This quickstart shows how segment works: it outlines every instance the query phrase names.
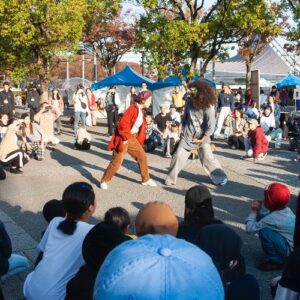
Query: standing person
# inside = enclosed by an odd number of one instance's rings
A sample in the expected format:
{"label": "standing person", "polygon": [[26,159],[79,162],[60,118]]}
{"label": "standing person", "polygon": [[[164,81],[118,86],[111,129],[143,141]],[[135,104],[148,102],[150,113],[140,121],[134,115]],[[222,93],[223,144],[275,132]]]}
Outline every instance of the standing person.
{"label": "standing person", "polygon": [[244,98],[245,98],[243,91],[241,87],[239,87],[236,94],[236,99],[238,99],[238,101],[240,104],[240,106],[242,106],[244,102]]}
{"label": "standing person", "polygon": [[146,154],[143,147],[146,135],[146,121],[143,114],[145,109],[147,109],[151,104],[152,97],[150,91],[145,91],[139,93],[135,101],[135,104],[131,105],[121,118],[119,122],[108,146],[108,149],[114,151],[112,160],[106,170],[100,182],[100,189],[108,189],[108,183],[118,170],[122,163],[127,151],[137,162],[140,169],[142,180],[142,185],[149,186],[156,186],[156,183],[150,178],[148,170],[148,163]]}
{"label": "standing person", "polygon": [[181,91],[179,86],[175,86],[174,91],[172,94],[172,103],[177,107],[177,111],[180,112],[182,112],[184,108],[185,102],[185,100],[183,98],[183,93]]}
{"label": "standing person", "polygon": [[56,120],[55,119],[57,136],[61,134],[61,117],[63,113],[64,109],[64,103],[62,97],[59,93],[57,89],[54,89],[51,96],[49,100],[49,103],[58,114]]}
{"label": "standing person", "polygon": [[282,107],[286,107],[288,103],[288,93],[286,89],[284,88],[280,91],[280,95],[281,105]]}
{"label": "standing person", "polygon": [[112,85],[106,95],[105,102],[105,109],[107,113],[107,120],[108,132],[107,136],[112,136],[118,121],[118,109],[121,103],[120,100],[118,93],[116,91],[116,87]]}
{"label": "standing person", "polygon": [[69,110],[69,102],[67,90],[64,90],[63,94],[63,98],[64,108],[67,108],[65,109]]}
{"label": "standing person", "polygon": [[31,84],[29,87],[29,90],[27,94],[27,97],[26,101],[30,110],[30,118],[32,122],[34,118],[34,116],[39,110],[40,108],[40,95],[35,85]]}
{"label": "standing person", "polygon": [[267,104],[271,106],[272,110],[272,114],[274,114],[276,126],[279,127],[280,123],[280,118],[281,112],[280,107],[277,102],[276,97],[272,95],[270,95],[268,99],[268,100]]}
{"label": "standing person", "polygon": [[74,123],[74,131],[76,136],[79,122],[79,119],[81,119],[81,124],[82,128],[85,128],[86,124],[86,114],[88,111],[88,104],[86,95],[84,92],[84,90],[83,85],[79,84],[77,87],[77,90],[74,96],[74,110],[75,114]]}
{"label": "standing person", "polygon": [[96,107],[97,109],[96,102],[96,98],[94,94],[89,87],[88,89],[87,87],[86,91],[86,95],[88,103],[89,112],[91,116],[91,122],[92,126],[96,126],[97,122],[96,117]]}
{"label": "standing person", "polygon": [[218,98],[217,106],[218,116],[217,126],[214,134],[215,138],[220,138],[221,136],[221,132],[223,125],[224,122],[229,113],[234,110],[234,99],[233,95],[232,95],[228,84],[223,84],[222,91],[219,95]]}
{"label": "standing person", "polygon": [[271,97],[272,95],[277,103],[280,99],[280,94],[278,90],[275,85],[273,86],[272,86],[270,94]]}
{"label": "standing person", "polygon": [[178,177],[179,172],[183,169],[189,157],[192,150],[198,150],[200,161],[202,165],[214,184],[219,185],[225,185],[227,182],[227,177],[220,164],[211,151],[210,142],[210,137],[213,133],[215,128],[215,111],[214,106],[216,102],[215,91],[210,85],[210,84],[202,80],[198,80],[189,85],[192,90],[191,96],[191,100],[186,103],[185,111],[183,119],[183,127],[184,125],[183,135],[176,152],[173,156],[170,167],[169,173],[165,181],[165,185],[175,185]]}
{"label": "standing person", "polygon": [[135,100],[137,96],[135,87],[133,86],[131,86],[130,91],[127,95],[126,97],[125,106],[125,110],[127,110],[128,109],[130,105],[134,104]]}
{"label": "standing person", "polygon": [[3,90],[4,91],[0,92],[0,113],[2,114],[4,113],[9,115],[10,119],[14,117],[13,116],[15,113],[15,104],[14,95],[10,88],[10,86],[8,82],[4,82],[3,86]]}
{"label": "standing person", "polygon": [[160,146],[164,146],[164,140],[165,132],[167,128],[169,122],[172,122],[172,118],[168,112],[169,108],[169,106],[168,102],[165,102],[160,105],[160,113],[157,114],[154,119],[155,129],[156,129],[158,133],[157,137],[158,143]]}
{"label": "standing person", "polygon": [[143,82],[141,85],[141,91],[148,91],[148,88],[147,83]]}
{"label": "standing person", "polygon": [[84,238],[93,227],[93,225],[87,223],[94,212],[96,207],[95,196],[92,186],[84,182],[75,182],[67,187],[63,194],[62,201],[66,211],[66,217],[56,217],[50,223],[37,248],[43,253],[43,257],[36,267],[27,277],[24,284],[23,291],[25,298],[29,300],[39,300],[43,299],[56,300],[61,300],[65,299],[67,283],[77,272],[84,263],[81,250]]}

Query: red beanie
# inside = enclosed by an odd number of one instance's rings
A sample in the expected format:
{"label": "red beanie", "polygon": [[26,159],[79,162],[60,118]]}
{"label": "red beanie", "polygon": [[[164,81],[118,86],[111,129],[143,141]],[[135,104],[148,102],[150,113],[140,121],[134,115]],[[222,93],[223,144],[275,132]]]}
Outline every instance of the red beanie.
{"label": "red beanie", "polygon": [[287,186],[284,185],[279,183],[273,183],[266,187],[264,194],[265,197],[264,202],[265,207],[271,211],[283,209],[288,203],[290,199],[290,192]]}
{"label": "red beanie", "polygon": [[149,98],[150,98],[152,94],[151,92],[147,90],[148,91],[141,91],[137,96],[135,100],[135,102],[140,103],[144,102]]}

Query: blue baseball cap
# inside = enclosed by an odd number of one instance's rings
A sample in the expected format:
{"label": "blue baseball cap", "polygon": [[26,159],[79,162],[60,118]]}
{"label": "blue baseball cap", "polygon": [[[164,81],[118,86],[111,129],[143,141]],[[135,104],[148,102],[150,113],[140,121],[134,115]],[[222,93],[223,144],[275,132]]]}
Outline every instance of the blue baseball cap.
{"label": "blue baseball cap", "polygon": [[99,300],[120,300],[124,299],[149,300],[151,299],[168,300],[197,299],[202,300],[224,300],[224,294],[223,286],[218,272],[209,256],[199,248],[184,240],[178,239],[169,235],[146,235],[138,239],[126,242],[114,249],[105,260],[98,273],[94,289],[94,299]]}

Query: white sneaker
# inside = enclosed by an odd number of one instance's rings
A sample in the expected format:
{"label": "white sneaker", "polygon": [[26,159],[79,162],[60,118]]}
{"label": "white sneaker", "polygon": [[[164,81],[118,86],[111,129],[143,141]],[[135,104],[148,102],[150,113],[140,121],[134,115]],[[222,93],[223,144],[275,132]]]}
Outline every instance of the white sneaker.
{"label": "white sneaker", "polygon": [[222,186],[226,185],[228,181],[228,179],[226,178],[224,178],[223,181],[220,182],[219,185]]}
{"label": "white sneaker", "polygon": [[275,149],[280,149],[281,147],[281,145],[279,144],[275,144]]}
{"label": "white sneaker", "polygon": [[258,161],[264,160],[267,155],[267,152],[263,153],[261,153],[257,158]]}
{"label": "white sneaker", "polygon": [[157,186],[157,183],[152,179],[147,180],[149,181],[143,182],[142,181],[142,185],[146,186],[150,186],[155,187]]}
{"label": "white sneaker", "polygon": [[100,189],[107,190],[108,188],[108,184],[105,182],[100,182]]}

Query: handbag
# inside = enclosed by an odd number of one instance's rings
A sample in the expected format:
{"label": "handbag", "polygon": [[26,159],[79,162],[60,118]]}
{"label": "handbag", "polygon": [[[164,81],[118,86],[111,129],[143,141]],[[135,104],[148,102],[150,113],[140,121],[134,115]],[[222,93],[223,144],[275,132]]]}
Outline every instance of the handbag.
{"label": "handbag", "polygon": [[87,108],[87,104],[83,102],[80,100],[81,105],[82,109],[86,109]]}

